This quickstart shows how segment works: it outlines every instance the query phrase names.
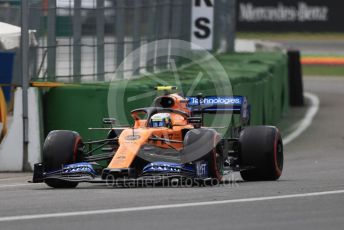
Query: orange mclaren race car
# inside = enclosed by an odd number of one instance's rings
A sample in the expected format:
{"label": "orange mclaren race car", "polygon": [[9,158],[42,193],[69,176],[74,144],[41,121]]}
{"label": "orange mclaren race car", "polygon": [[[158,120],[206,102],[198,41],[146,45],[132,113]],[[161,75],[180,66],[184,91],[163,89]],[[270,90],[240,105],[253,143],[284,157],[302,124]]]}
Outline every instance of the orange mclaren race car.
{"label": "orange mclaren race car", "polygon": [[[283,146],[281,136],[277,128],[270,126],[249,126],[250,114],[250,108],[245,97],[241,96],[208,96],[184,97],[176,93],[169,92],[176,87],[161,86],[156,88],[165,92],[154,100],[154,107],[136,109],[131,112],[135,124],[131,127],[123,128],[113,127],[115,119],[109,118],[102,119],[104,123],[109,125],[107,139],[84,142],[77,132],[62,130],[51,131],[46,138],[43,148],[43,162],[35,165],[33,179],[34,183],[45,182],[49,187],[60,188],[74,188],[81,182],[120,184],[133,183],[139,184],[152,183],[161,183],[167,181],[176,181],[182,183],[187,180],[194,183],[221,182],[225,174],[238,170],[245,181],[260,180],[276,180],[281,176],[283,165]],[[203,123],[204,117],[208,113],[240,116],[240,126],[230,127],[229,138],[215,130],[220,127],[204,127]],[[100,162],[107,162],[105,167]],[[98,151],[102,153],[93,154]]]}

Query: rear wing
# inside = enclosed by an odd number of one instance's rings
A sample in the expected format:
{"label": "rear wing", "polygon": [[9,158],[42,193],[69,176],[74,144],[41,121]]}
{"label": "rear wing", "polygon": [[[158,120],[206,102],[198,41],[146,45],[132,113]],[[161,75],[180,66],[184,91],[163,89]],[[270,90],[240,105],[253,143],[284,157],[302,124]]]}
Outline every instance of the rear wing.
{"label": "rear wing", "polygon": [[215,113],[223,113],[240,114],[240,119],[241,117],[242,122],[247,124],[249,122],[250,114],[250,106],[245,96],[207,96],[203,97],[197,96],[187,97],[188,102],[187,106],[193,114],[201,114],[206,113],[210,114]]}
{"label": "rear wing", "polygon": [[187,106],[193,113],[201,112],[200,110],[205,113],[228,112],[238,114],[240,114],[245,104],[246,105],[247,105],[247,101],[246,97],[242,96],[208,96],[200,98],[198,97],[190,96],[192,97],[187,97],[188,102]]}

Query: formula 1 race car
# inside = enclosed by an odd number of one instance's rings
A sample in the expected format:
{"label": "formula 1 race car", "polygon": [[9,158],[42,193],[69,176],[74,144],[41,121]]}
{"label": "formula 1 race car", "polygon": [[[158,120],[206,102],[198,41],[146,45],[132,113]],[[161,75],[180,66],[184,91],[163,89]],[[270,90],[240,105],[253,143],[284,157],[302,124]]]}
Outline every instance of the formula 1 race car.
{"label": "formula 1 race car", "polygon": [[[135,109],[130,112],[135,124],[131,127],[114,127],[115,119],[111,118],[104,118],[102,122],[108,126],[108,132],[106,139],[84,142],[78,133],[73,131],[59,130],[52,131],[47,135],[43,148],[43,162],[35,165],[32,183],[39,183],[43,182],[54,188],[75,188],[80,182],[103,183],[117,185],[135,182],[136,184],[155,183],[161,183],[165,181],[173,181],[182,182],[190,179],[195,183],[217,182],[221,184],[224,175],[230,172],[239,172],[245,181],[277,180],[281,175],[283,167],[283,145],[280,133],[276,127],[270,126],[249,126],[251,108],[245,96],[206,96],[184,97],[179,94],[170,92],[177,87],[167,86],[160,86],[156,89],[165,92],[154,100],[153,107]],[[204,115],[213,113],[230,114],[240,116],[240,125],[231,128],[231,137],[226,137],[217,132],[215,127],[204,127]]]}

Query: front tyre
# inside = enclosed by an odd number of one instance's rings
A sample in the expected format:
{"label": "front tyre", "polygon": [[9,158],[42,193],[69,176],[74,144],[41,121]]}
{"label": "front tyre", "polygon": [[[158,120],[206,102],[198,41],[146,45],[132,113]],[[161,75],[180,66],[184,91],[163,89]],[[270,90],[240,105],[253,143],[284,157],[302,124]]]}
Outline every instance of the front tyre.
{"label": "front tyre", "polygon": [[208,169],[208,176],[215,182],[220,182],[223,176],[224,158],[223,148],[220,142],[221,138],[219,134],[214,130],[212,129],[199,128],[201,129],[194,129],[187,132],[184,139],[184,148],[182,151],[182,155],[181,159],[183,163],[195,162],[201,160],[207,161]]}
{"label": "front tyre", "polygon": [[[63,165],[75,163],[81,161],[82,155],[82,150],[83,144],[80,135],[76,132],[64,130],[56,130],[50,132],[47,136],[43,146],[43,164],[45,172],[49,172],[61,169]],[[45,183],[49,186],[55,188],[75,188],[78,184],[78,182],[71,182],[51,178],[53,179],[45,179]]]}
{"label": "front tyre", "polygon": [[282,173],[284,157],[283,154],[283,144],[281,136],[277,128],[270,126],[255,126],[251,127],[247,127],[241,131],[239,139],[240,149],[240,155],[241,165],[245,167],[253,167],[251,168],[240,172],[242,177],[245,181],[263,181],[278,180]]}
{"label": "front tyre", "polygon": [[223,149],[221,145],[219,144],[211,150],[208,154],[206,158],[208,164],[209,176],[215,180],[216,184],[222,181],[223,176],[224,160]]}

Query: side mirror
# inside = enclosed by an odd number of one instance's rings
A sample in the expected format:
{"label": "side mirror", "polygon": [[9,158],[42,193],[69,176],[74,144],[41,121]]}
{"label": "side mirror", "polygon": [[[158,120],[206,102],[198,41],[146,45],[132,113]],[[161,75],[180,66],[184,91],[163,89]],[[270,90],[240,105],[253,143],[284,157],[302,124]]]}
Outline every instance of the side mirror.
{"label": "side mirror", "polygon": [[116,123],[116,119],[114,118],[103,118],[103,124],[110,125],[114,125]]}

